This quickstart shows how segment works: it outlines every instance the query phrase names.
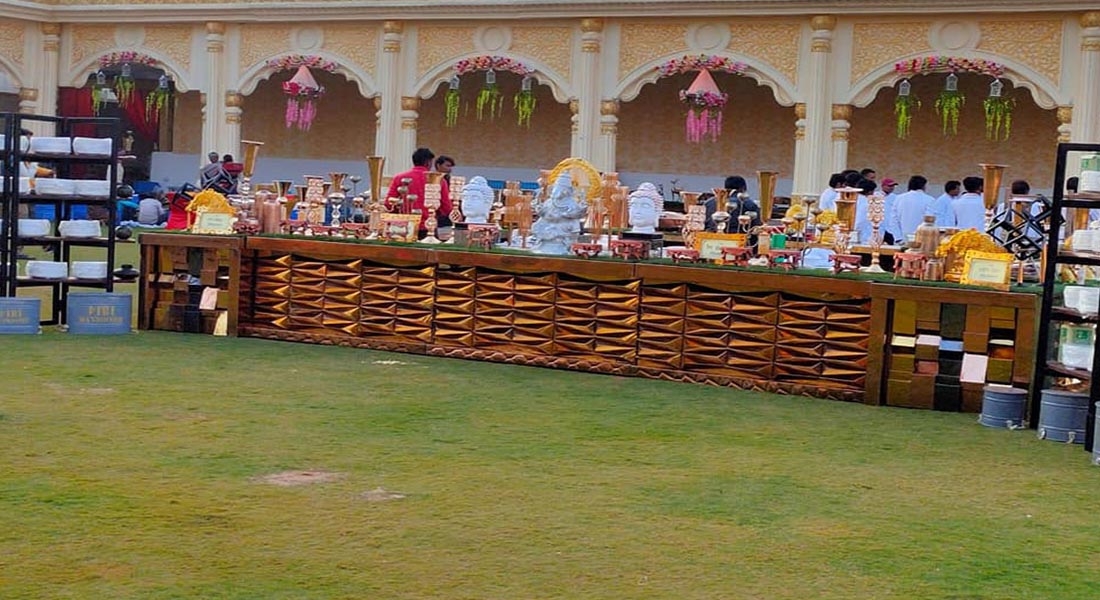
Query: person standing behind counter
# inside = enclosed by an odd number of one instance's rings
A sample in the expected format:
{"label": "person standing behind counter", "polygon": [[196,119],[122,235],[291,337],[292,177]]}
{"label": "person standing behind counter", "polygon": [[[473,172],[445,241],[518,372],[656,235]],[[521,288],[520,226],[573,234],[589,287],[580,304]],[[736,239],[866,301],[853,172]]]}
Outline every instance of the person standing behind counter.
{"label": "person standing behind counter", "polygon": [[[429,148],[418,148],[412,155],[413,169],[395,175],[392,180],[386,198],[400,198],[398,189],[402,184],[402,179],[409,179],[407,194],[418,196],[412,208],[421,210],[420,233],[426,233],[426,227],[425,223],[428,216],[424,210],[424,197],[427,175],[435,157],[434,153]],[[437,218],[441,215],[449,215],[452,209],[452,204],[449,194],[449,184],[444,178],[441,182],[441,198]]]}

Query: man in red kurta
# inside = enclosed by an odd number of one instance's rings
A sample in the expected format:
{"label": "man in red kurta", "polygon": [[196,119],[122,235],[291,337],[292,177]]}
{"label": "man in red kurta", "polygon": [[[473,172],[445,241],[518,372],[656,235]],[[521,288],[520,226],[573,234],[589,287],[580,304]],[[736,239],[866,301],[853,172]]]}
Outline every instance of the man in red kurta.
{"label": "man in red kurta", "polygon": [[[412,208],[421,210],[420,233],[423,234],[426,230],[425,222],[428,216],[424,209],[424,197],[426,178],[435,157],[434,153],[428,148],[419,148],[412,154],[413,169],[394,175],[388,191],[386,198],[399,198],[398,187],[402,185],[401,180],[407,178],[411,180],[408,184],[408,194],[415,194],[417,198]],[[436,214],[437,219],[450,214],[453,205],[449,196],[449,184],[444,178],[441,182],[441,195],[440,206]]]}

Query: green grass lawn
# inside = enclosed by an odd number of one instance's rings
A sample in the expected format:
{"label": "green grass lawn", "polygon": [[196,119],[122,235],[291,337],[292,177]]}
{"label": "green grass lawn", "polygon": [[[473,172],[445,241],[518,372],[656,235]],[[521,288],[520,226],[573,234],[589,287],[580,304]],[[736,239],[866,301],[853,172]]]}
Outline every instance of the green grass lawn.
{"label": "green grass lawn", "polygon": [[[51,334],[0,338],[0,599],[325,598],[833,599],[1086,599],[1100,591],[1099,471],[1079,447],[1038,440],[1034,433],[981,428],[973,415],[901,410],[680,384],[342,348],[144,331],[114,338]],[[288,470],[317,470],[339,475],[330,482],[282,488],[261,478]],[[406,496],[384,502],[364,494],[379,488]]]}

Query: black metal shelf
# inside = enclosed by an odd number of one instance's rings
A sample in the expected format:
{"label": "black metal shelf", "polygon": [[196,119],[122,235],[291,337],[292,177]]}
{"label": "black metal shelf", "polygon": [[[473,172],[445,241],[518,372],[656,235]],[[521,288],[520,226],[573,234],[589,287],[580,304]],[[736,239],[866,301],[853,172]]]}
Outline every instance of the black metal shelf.
{"label": "black metal shelf", "polygon": [[[1,181],[0,218],[4,219],[0,251],[0,295],[15,296],[20,287],[52,287],[52,318],[41,322],[47,324],[65,323],[65,306],[69,288],[96,288],[111,292],[116,282],[123,282],[110,275],[106,278],[85,280],[72,278],[38,279],[18,275],[18,247],[26,245],[42,245],[48,252],[47,260],[71,263],[71,249],[79,246],[103,248],[109,275],[115,268],[115,228],[117,224],[116,199],[112,196],[44,195],[20,192],[17,165],[22,161],[50,163],[60,177],[82,180],[105,180],[110,182],[111,194],[119,175],[118,153],[121,130],[118,118],[94,117],[60,117],[2,113],[0,118],[5,136],[4,148],[0,148]],[[55,207],[53,219],[55,223],[70,217],[73,206],[98,206],[107,208],[106,235],[87,238],[75,238],[55,235],[19,238],[17,217],[20,207],[28,205],[51,205]],[[91,127],[92,136],[112,140],[108,155],[96,154],[21,152],[21,132],[28,123],[51,124],[57,137],[74,138],[80,127]]]}
{"label": "black metal shelf", "polygon": [[[1030,427],[1038,427],[1041,405],[1041,391],[1050,388],[1051,380],[1057,377],[1075,378],[1088,383],[1090,399],[1086,420],[1085,450],[1092,452],[1095,440],[1095,400],[1100,399],[1100,378],[1094,378],[1091,373],[1100,371],[1100,335],[1095,343],[1092,370],[1069,367],[1055,360],[1059,324],[1070,323],[1088,325],[1100,323],[1100,318],[1094,315],[1085,315],[1073,309],[1055,305],[1055,286],[1058,282],[1059,268],[1064,265],[1072,265],[1100,267],[1100,254],[1060,251],[1051,253],[1045,265],[1042,303],[1039,317],[1035,364],[1030,411]],[[1062,143],[1057,147],[1052,202],[1052,213],[1059,216],[1064,208],[1085,209],[1100,208],[1100,193],[1064,194],[1068,158],[1071,153],[1100,153],[1100,144]],[[1046,248],[1060,248],[1060,226],[1051,226]]]}

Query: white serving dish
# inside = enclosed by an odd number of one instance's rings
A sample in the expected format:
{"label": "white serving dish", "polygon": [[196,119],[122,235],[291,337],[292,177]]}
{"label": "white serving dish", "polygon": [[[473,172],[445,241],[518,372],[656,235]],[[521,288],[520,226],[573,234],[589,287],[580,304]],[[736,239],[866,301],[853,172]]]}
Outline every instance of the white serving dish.
{"label": "white serving dish", "polygon": [[51,178],[36,178],[35,183],[35,192],[40,195],[69,196],[75,195],[76,182],[74,180]]}
{"label": "white serving dish", "polygon": [[18,231],[19,237],[42,237],[50,235],[52,228],[52,222],[47,219],[18,219]]}
{"label": "white serving dish", "polygon": [[32,260],[26,263],[26,275],[33,278],[52,279],[63,279],[67,276],[68,270],[68,266],[65,262],[37,261]]}
{"label": "white serving dish", "polygon": [[110,197],[110,181],[106,180],[75,180],[74,185],[75,195],[82,197]]}
{"label": "white serving dish", "polygon": [[76,137],[72,141],[72,149],[73,153],[82,155],[103,156],[111,156],[112,139],[108,138],[98,138]]}
{"label": "white serving dish", "polygon": [[81,279],[105,279],[107,276],[107,263],[103,261],[74,261],[71,266],[69,273],[72,278]]}
{"label": "white serving dish", "polygon": [[[20,136],[20,152],[26,152],[29,148],[30,144],[30,140],[25,136]],[[5,148],[6,142],[6,136],[0,133],[0,149]]]}
{"label": "white serving dish", "polygon": [[72,150],[72,143],[71,138],[65,137],[43,137],[35,136],[31,138],[29,152],[36,154],[71,154]]}
{"label": "white serving dish", "polygon": [[99,221],[95,220],[69,220],[60,222],[58,228],[59,232],[62,237],[71,238],[86,238],[97,237],[101,235],[101,226]]}

